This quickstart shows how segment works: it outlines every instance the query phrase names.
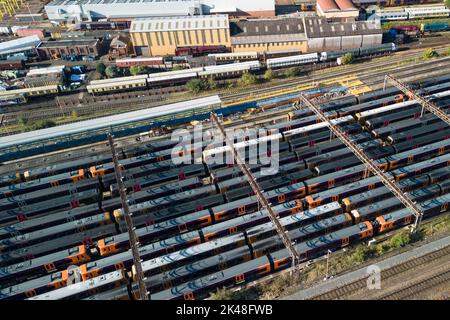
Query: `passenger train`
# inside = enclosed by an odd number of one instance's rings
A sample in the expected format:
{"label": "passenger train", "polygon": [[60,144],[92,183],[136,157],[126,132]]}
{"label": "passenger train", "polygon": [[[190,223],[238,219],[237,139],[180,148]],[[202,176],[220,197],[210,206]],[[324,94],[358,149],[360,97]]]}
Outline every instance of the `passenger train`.
{"label": "passenger train", "polygon": [[396,9],[392,9],[376,10],[373,14],[369,16],[369,19],[379,19],[382,21],[410,20],[414,20],[432,18],[445,18],[450,16],[450,9],[445,6],[424,6],[422,7],[408,7]]}
{"label": "passenger train", "polygon": [[[179,156],[198,155],[200,163],[180,165],[173,163],[171,156],[176,141],[165,138],[133,146],[118,147],[121,168],[126,171],[124,182],[139,241],[145,282],[154,300],[177,300],[202,299],[219,288],[244,284],[289,267],[290,259],[265,212],[259,208],[258,203],[240,170],[234,166],[206,161],[209,156],[226,152],[223,143],[203,143],[180,150]],[[135,289],[136,273],[129,247],[129,242],[110,155],[106,153],[33,169],[23,170],[0,177],[0,299],[136,299],[138,295]],[[416,217],[375,177],[367,177],[364,166],[338,139],[330,139],[329,130],[307,109],[293,110],[279,123],[265,123],[265,134],[245,141],[234,139],[235,146],[243,150],[246,159],[250,159],[248,146],[278,140],[279,171],[277,175],[267,177],[259,173],[262,163],[249,166],[297,248],[303,263],[332,250],[338,250],[380,234],[412,223]],[[430,114],[417,117],[420,107],[394,87],[363,95],[324,102],[320,107],[374,162],[389,177],[420,207],[426,219],[448,211],[450,184],[450,130],[447,124]],[[450,105],[450,74],[412,84],[413,88],[448,114]],[[295,96],[277,100],[278,106],[291,103]],[[74,275],[81,278],[81,285],[71,286]]]}

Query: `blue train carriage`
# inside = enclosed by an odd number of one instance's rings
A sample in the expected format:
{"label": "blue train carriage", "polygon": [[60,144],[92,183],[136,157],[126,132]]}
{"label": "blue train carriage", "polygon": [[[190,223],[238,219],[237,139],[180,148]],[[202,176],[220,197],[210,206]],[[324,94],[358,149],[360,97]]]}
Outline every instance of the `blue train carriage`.
{"label": "blue train carriage", "polygon": [[432,23],[422,23],[420,26],[420,30],[422,34],[430,34],[436,32],[441,32],[450,30],[449,24],[446,22],[434,22]]}

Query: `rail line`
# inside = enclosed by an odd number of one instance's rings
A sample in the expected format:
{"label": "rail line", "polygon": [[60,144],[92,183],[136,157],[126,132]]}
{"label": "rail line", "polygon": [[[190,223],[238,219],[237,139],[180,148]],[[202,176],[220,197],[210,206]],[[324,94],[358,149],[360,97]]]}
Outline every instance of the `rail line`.
{"label": "rail line", "polygon": [[[405,262],[398,265],[382,271],[381,276],[384,282],[385,281],[400,273],[410,270],[416,267],[432,261],[437,260],[450,254],[450,246],[448,246],[439,250],[414,259]],[[367,278],[363,278],[349,284],[311,298],[313,300],[329,300],[342,299],[346,297],[346,296],[366,287],[367,283]]]}
{"label": "rail line", "polygon": [[441,272],[419,282],[390,294],[382,296],[379,300],[402,300],[411,298],[417,295],[426,290],[448,282],[450,281],[450,269],[448,266],[445,272]]}
{"label": "rail line", "polygon": [[[21,116],[31,120],[39,120],[70,115],[74,110],[80,115],[88,114],[95,110],[102,109],[103,111],[112,110],[119,112],[124,111],[137,110],[148,106],[148,102],[155,102],[155,106],[160,104],[156,102],[175,102],[184,98],[176,99],[164,99],[166,94],[169,94],[164,92],[172,90],[161,90],[161,94],[157,94],[155,90],[149,90],[147,91],[131,92],[101,96],[106,98],[99,101],[94,97],[89,97],[94,100],[91,105],[83,106],[84,103],[77,98],[71,103],[73,107],[68,108],[64,96],[59,99],[66,105],[60,108],[55,101],[53,108],[34,108],[27,104],[27,111],[29,110],[33,112],[16,111],[5,113],[5,123],[15,123],[18,117]],[[271,96],[277,95],[277,90],[282,90],[287,88],[292,89],[292,85],[300,86],[308,84],[310,80],[297,81],[298,79],[282,80],[282,84],[273,85],[269,87],[266,85],[262,88],[251,89],[245,93],[227,94],[228,90],[218,91],[218,93],[226,104],[231,105],[244,102],[239,98],[237,102],[235,98],[244,97],[248,100],[248,95],[252,96],[269,92]],[[398,65],[398,62],[391,63],[383,61],[372,63],[365,63],[359,67],[355,66],[348,70],[340,70],[327,75],[321,76],[321,80],[332,79],[354,74],[355,72],[364,71],[370,72],[371,69],[375,69],[381,67],[394,66]],[[419,56],[421,54],[414,52],[407,52],[403,57],[408,58]],[[130,109],[130,103],[135,102],[143,101]],[[125,105],[127,106],[117,108],[117,105]],[[122,99],[123,96],[128,96],[128,99]],[[174,92],[180,92],[178,87]],[[141,99],[147,97],[151,99]]]}
{"label": "rail line", "polygon": [[[40,165],[47,164],[58,161],[62,161],[70,159],[73,160],[77,159],[76,153],[80,157],[85,156],[85,153],[78,151],[83,150],[91,154],[97,154],[109,150],[105,143],[100,142],[91,145],[87,148],[83,146],[67,149],[63,151],[57,151],[45,155],[45,158],[41,155],[9,163],[7,162],[2,166],[0,166],[0,173],[7,172],[13,170],[20,169],[24,167],[32,168]],[[248,121],[248,119],[233,120],[233,124],[226,124],[226,128],[234,128],[240,125],[247,127],[255,126],[259,123],[263,124],[267,118],[275,122],[282,119],[289,112],[295,109],[291,107],[282,110],[270,111],[270,110],[258,113],[252,115],[252,121]],[[124,138],[117,139],[116,142],[122,145],[137,144],[136,139],[140,135],[132,135]],[[438,70],[445,71],[446,69],[441,66],[436,66],[436,61],[434,60],[429,63],[433,66],[432,70]],[[428,77],[430,71],[425,68],[423,72],[419,72],[423,77]],[[170,138],[170,135],[161,135],[154,138],[157,140],[166,138]],[[384,80],[384,73],[382,77],[380,71],[379,83],[381,84]],[[405,79],[404,75],[399,78]],[[416,72],[411,70],[414,75]],[[401,66],[402,70],[406,68]],[[44,161],[40,161],[39,159],[44,159]]]}

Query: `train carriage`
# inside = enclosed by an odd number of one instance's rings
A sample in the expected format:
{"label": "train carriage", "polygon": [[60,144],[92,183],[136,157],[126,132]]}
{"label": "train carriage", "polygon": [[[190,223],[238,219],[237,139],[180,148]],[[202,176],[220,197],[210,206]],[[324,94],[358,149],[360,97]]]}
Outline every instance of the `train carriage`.
{"label": "train carriage", "polygon": [[127,284],[127,279],[125,273],[121,271],[116,271],[85,281],[80,282],[39,295],[26,299],[29,300],[69,300],[86,298],[92,294],[110,290]]}
{"label": "train carriage", "polygon": [[267,68],[274,69],[284,67],[296,66],[306,64],[319,62],[319,58],[317,53],[312,53],[310,54],[306,54],[294,56],[279,58],[267,59],[266,62]]}

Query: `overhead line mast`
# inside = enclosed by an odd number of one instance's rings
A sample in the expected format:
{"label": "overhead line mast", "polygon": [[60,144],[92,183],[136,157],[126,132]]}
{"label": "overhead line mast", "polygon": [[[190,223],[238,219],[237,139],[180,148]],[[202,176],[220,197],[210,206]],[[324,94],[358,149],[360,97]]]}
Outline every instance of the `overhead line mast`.
{"label": "overhead line mast", "polygon": [[300,96],[300,101],[315,113],[319,119],[325,123],[333,134],[341,140],[355,155],[366,167],[366,169],[376,175],[385,186],[415,215],[416,219],[413,227],[413,231],[417,230],[421,222],[423,214],[422,210],[416,206],[416,203],[412,201],[409,197],[400,190],[394,182],[383,173],[363,151],[348,138],[348,134],[338,126],[332,123],[320,108],[303,95]]}
{"label": "overhead line mast", "polygon": [[108,134],[108,138],[111,150],[114,167],[115,175],[121,200],[122,208],[123,210],[129,236],[130,246],[133,258],[133,262],[136,273],[138,287],[140,295],[140,300],[149,300],[148,292],[145,284],[144,279],[139,251],[139,242],[135,232],[136,227],[134,227],[129,208],[127,196],[125,191],[125,187],[123,183],[121,171],[121,165],[119,165],[116,151],[115,149],[113,136],[111,134]]}
{"label": "overhead line mast", "polygon": [[387,74],[385,77],[384,90],[388,81],[392,83],[396,87],[409,97],[410,99],[415,100],[422,106],[421,116],[423,116],[425,109],[432,113],[439,118],[448,124],[450,124],[450,117],[433,103],[422,96],[413,90],[409,88],[407,84],[395,78],[391,75]]}
{"label": "overhead line mast", "polygon": [[249,169],[236,150],[232,141],[230,141],[220,121],[215,113],[211,113],[211,122],[217,126],[225,140],[231,151],[234,159],[243,173],[247,178],[248,181],[262,208],[267,211],[268,215],[284,245],[289,252],[292,260],[291,269],[291,275],[293,275],[299,259],[299,255],[288,235],[287,231],[279,221],[279,217],[272,209],[271,204],[265,196]]}

